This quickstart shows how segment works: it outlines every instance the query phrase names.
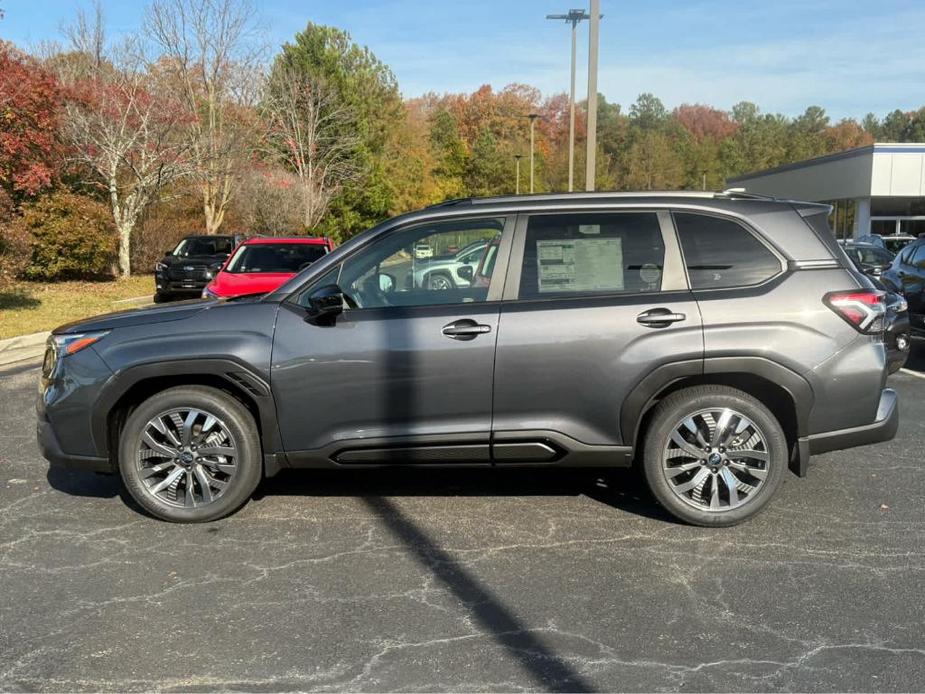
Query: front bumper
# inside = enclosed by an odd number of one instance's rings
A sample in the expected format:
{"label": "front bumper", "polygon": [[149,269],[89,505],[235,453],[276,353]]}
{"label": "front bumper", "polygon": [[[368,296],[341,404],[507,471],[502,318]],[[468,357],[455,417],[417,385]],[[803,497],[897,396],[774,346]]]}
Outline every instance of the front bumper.
{"label": "front bumper", "polygon": [[888,441],[894,438],[898,428],[899,420],[899,412],[898,397],[894,390],[886,388],[882,392],[875,421],[871,424],[834,431],[815,434],[805,437],[809,454],[818,454],[838,450]]}
{"label": "front bumper", "polygon": [[39,416],[37,420],[36,433],[38,445],[42,456],[54,467],[62,467],[68,469],[110,473],[114,472],[113,467],[109,459],[105,458],[93,457],[68,454],[63,451],[51,425],[43,416]]}

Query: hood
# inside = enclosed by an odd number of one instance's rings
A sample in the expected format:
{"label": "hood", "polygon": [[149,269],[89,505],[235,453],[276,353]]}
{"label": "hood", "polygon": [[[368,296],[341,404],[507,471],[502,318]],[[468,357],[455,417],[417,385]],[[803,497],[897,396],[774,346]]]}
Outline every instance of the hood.
{"label": "hood", "polygon": [[72,334],[76,333],[112,329],[144,324],[152,324],[188,318],[219,303],[215,301],[204,301],[195,299],[193,300],[117,312],[105,314],[62,325],[54,330],[52,334]]}
{"label": "hood", "polygon": [[265,294],[273,291],[293,277],[296,273],[229,273],[224,271],[217,274],[214,280],[210,283],[209,288],[217,294],[223,297],[233,297],[248,294]]}

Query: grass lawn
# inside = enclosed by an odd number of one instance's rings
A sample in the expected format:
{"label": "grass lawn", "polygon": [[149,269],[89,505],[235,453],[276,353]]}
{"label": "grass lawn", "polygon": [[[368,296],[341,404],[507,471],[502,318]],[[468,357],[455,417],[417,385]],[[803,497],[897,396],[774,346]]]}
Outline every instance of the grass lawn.
{"label": "grass lawn", "polygon": [[49,330],[68,322],[103,313],[137,307],[141,302],[115,303],[121,300],[143,296],[152,297],[154,290],[153,275],[141,275],[126,279],[104,282],[64,282],[54,283],[20,282],[0,293],[0,339]]}

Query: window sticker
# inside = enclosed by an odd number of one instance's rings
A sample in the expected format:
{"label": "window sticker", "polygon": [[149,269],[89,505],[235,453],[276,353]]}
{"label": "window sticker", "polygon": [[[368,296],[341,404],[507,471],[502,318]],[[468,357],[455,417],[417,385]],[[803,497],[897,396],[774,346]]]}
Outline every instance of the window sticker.
{"label": "window sticker", "polygon": [[589,238],[583,239],[537,240],[538,289],[540,293],[598,291],[619,291],[624,289],[622,238]]}
{"label": "window sticker", "polygon": [[593,225],[579,225],[578,228],[579,233],[584,234],[590,235],[592,234],[596,235],[600,235],[601,231],[601,227],[598,223]]}

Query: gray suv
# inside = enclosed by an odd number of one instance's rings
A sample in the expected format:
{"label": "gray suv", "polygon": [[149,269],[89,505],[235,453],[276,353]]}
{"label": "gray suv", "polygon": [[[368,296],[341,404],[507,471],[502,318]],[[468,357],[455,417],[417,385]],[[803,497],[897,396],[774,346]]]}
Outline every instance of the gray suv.
{"label": "gray suv", "polygon": [[[119,474],[139,505],[162,520],[193,522],[220,518],[243,506],[261,479],[285,468],[357,469],[373,466],[640,466],[656,499],[679,520],[707,526],[727,526],[751,517],[768,503],[788,470],[804,476],[811,454],[888,440],[898,428],[897,397],[886,385],[883,294],[854,269],[827,227],[828,206],[728,193],[548,195],[453,201],[393,219],[351,240],[269,295],[224,301],[199,301],[103,316],[58,328],[49,341],[38,403],[38,441],[51,464]],[[415,248],[465,247],[483,243],[484,253],[468,285],[434,288],[414,271]]]}

